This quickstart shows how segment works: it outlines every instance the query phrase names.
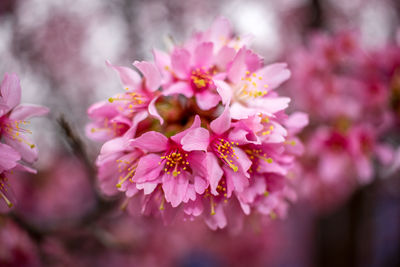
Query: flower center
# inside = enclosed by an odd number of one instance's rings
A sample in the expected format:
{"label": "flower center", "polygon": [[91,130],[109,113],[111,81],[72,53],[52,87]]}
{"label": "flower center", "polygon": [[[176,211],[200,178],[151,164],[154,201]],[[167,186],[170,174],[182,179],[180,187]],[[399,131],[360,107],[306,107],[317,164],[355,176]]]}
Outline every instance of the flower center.
{"label": "flower center", "polygon": [[3,135],[8,137],[19,142],[24,143],[33,149],[35,145],[29,142],[24,138],[22,134],[27,133],[31,134],[32,133],[30,130],[23,128],[26,125],[30,123],[28,121],[20,120],[12,120],[7,117],[4,116],[3,118],[0,118],[0,137]]}
{"label": "flower center", "polygon": [[184,151],[180,151],[180,149],[176,149],[172,151],[171,151],[167,154],[163,156],[161,156],[162,161],[165,161],[164,170],[167,174],[171,174],[171,172],[174,177],[177,177],[183,171],[187,170],[189,163],[187,160],[188,154],[183,152]]}
{"label": "flower center", "polygon": [[[237,170],[238,172],[238,168],[239,167],[234,164],[233,159],[238,159],[238,158],[232,145],[234,146],[235,142],[230,142],[222,138],[217,138],[212,144],[214,151],[220,159],[224,162],[232,169],[236,172]],[[238,143],[237,142],[236,145],[238,145]]]}
{"label": "flower center", "polygon": [[273,161],[273,159],[269,157],[266,156],[268,155],[261,150],[262,149],[258,149],[252,148],[254,149],[246,149],[245,152],[249,157],[252,162],[252,164],[249,170],[249,173],[256,171],[258,172],[260,170],[259,161],[260,160],[262,160],[268,163],[272,163]]}
{"label": "flower center", "polygon": [[214,84],[208,71],[205,71],[201,69],[197,68],[191,72],[191,78],[190,76],[191,85],[195,92],[196,91],[201,92],[203,91],[211,88],[214,87]]}
{"label": "flower center", "polygon": [[265,96],[268,92],[266,89],[269,86],[264,82],[262,81],[262,77],[257,75],[256,73],[252,73],[252,74],[248,71],[247,70],[245,76],[241,78],[242,82],[241,84],[240,82],[239,88],[236,92],[236,96],[240,99],[247,100],[245,99],[252,98],[256,98]]}
{"label": "flower center", "polygon": [[119,177],[119,181],[116,185],[117,188],[121,188],[123,183],[127,180],[129,179],[130,182],[133,182],[131,178],[134,176],[138,163],[138,158],[140,157],[138,157],[133,160],[123,160],[119,159],[115,161],[118,163],[118,172],[122,174]]}

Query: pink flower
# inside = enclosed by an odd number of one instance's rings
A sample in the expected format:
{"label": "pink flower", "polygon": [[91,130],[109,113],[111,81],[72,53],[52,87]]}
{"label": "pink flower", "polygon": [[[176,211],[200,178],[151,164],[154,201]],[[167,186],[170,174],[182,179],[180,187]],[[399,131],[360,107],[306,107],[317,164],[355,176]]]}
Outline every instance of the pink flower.
{"label": "pink flower", "polygon": [[21,90],[18,77],[14,74],[6,74],[0,86],[0,137],[6,144],[0,143],[0,197],[5,201],[0,203],[2,208],[4,203],[9,207],[13,207],[14,198],[11,190],[8,185],[8,174],[15,170],[34,172],[36,171],[26,166],[21,164],[20,161],[28,163],[33,163],[37,158],[37,149],[33,142],[25,135],[32,132],[24,127],[30,122],[27,121],[30,117],[43,115],[47,113],[48,109],[43,107],[32,105],[20,104]]}
{"label": "pink flower", "polygon": [[[207,147],[208,143],[208,131],[200,126],[200,120],[198,115],[190,128],[174,136],[167,138],[160,133],[151,131],[143,134],[137,138],[129,140],[125,138],[121,138],[116,142],[110,141],[103,146],[102,151],[97,162],[100,169],[99,177],[103,182],[110,181],[110,186],[108,191],[111,191],[111,184],[126,192],[128,197],[136,194],[138,190],[143,190],[145,195],[151,194],[160,184],[166,200],[174,207],[178,206],[182,201],[187,202],[189,198],[194,199],[197,192],[203,192],[207,184],[206,174],[202,165],[205,155],[204,151]],[[102,166],[115,165],[115,161],[118,162],[119,172]],[[186,142],[189,137],[192,142]]]}
{"label": "pink flower", "polygon": [[35,161],[37,157],[37,149],[33,142],[25,135],[31,133],[25,126],[29,123],[28,119],[34,116],[40,116],[47,113],[48,109],[44,107],[24,104],[20,104],[21,93],[21,89],[18,77],[14,74],[6,74],[0,86],[0,136],[3,138],[4,142],[16,150],[24,161],[31,163]]}
{"label": "pink flower", "polygon": [[208,110],[215,107],[220,102],[220,98],[217,92],[217,88],[215,84],[215,80],[222,78],[224,74],[217,71],[216,66],[217,62],[213,52],[213,43],[209,42],[202,42],[197,45],[193,52],[191,52],[184,48],[175,48],[172,53],[169,60],[170,64],[162,66],[169,71],[168,75],[172,78],[165,78],[171,82],[163,85],[165,90],[163,94],[167,96],[177,94],[181,94],[188,98],[195,97],[197,105],[203,110]]}
{"label": "pink flower", "polygon": [[137,127],[138,123],[145,119],[149,115],[159,120],[162,125],[163,120],[159,115],[155,105],[159,95],[157,92],[160,86],[161,78],[160,74],[154,64],[149,62],[136,62],[133,64],[142,72],[144,78],[142,79],[137,72],[129,68],[120,66],[115,66],[108,62],[107,65],[115,71],[120,77],[122,83],[126,90],[126,92],[118,94],[114,97],[110,97],[108,101],[99,102],[91,106],[88,111],[89,117],[94,121],[87,125],[86,132],[89,137],[95,140],[105,141],[115,137],[123,136],[131,127]]}
{"label": "pink flower", "polygon": [[[103,193],[111,195],[123,191],[129,200],[129,206],[142,213],[160,215],[166,223],[178,218],[189,220],[201,217],[211,229],[224,228],[229,222],[239,225],[245,215],[249,215],[254,211],[274,217],[285,215],[289,202],[296,200],[296,195],[286,177],[293,166],[296,156],[302,153],[303,148],[296,135],[308,122],[307,117],[299,112],[289,118],[284,112],[290,100],[273,91],[290,77],[290,72],[284,62],[263,66],[262,58],[245,46],[249,39],[241,41],[233,36],[228,22],[220,17],[206,32],[199,32],[181,46],[176,46],[170,55],[154,49],[155,64],[144,62],[134,64],[143,73],[144,79],[140,80],[132,70],[121,67],[113,67],[120,75],[123,83],[132,85],[133,90],[110,99],[109,103],[103,102],[93,105],[89,110],[96,126],[106,128],[109,134],[100,134],[100,138],[108,140],[103,146],[96,162],[99,171],[98,176]],[[156,111],[154,104],[156,100],[161,116]],[[162,90],[157,91],[159,84]]]}

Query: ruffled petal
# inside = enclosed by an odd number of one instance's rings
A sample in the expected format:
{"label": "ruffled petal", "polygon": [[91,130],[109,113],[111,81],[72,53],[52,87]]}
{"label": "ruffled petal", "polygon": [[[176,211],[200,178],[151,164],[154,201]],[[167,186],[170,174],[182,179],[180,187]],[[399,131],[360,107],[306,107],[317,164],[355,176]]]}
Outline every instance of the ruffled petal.
{"label": "ruffled petal", "polygon": [[213,93],[209,91],[204,91],[204,92],[196,94],[196,102],[200,109],[204,110],[208,110],[217,106],[220,101],[220,96],[217,94]]}
{"label": "ruffled petal", "polygon": [[210,187],[211,191],[214,195],[218,195],[216,189],[222,177],[223,173],[223,172],[216,157],[213,153],[207,153],[206,158],[207,169],[208,179],[210,183]]}
{"label": "ruffled petal", "polygon": [[173,83],[173,84],[163,91],[163,95],[168,96],[170,95],[181,94],[188,98],[191,98],[193,95],[193,91],[189,84],[186,82],[181,81],[179,82]]}
{"label": "ruffled petal", "polygon": [[163,177],[163,183],[162,187],[164,192],[165,198],[167,202],[170,202],[172,207],[177,207],[182,201],[186,194],[186,193],[188,186],[188,178],[186,172],[183,172],[176,177],[172,175],[165,174]]}
{"label": "ruffled petal", "polygon": [[130,90],[132,90],[140,88],[141,82],[141,78],[139,74],[135,71],[134,70],[127,67],[119,66],[112,65],[109,61],[106,61],[106,65],[113,69],[120,77],[122,84]]}
{"label": "ruffled petal", "polygon": [[1,98],[3,99],[3,103],[7,105],[9,109],[9,110],[13,108],[20,103],[21,99],[21,92],[20,81],[17,75],[15,74],[10,74],[6,73],[2,82],[0,86]]}
{"label": "ruffled petal", "polygon": [[268,85],[268,89],[274,89],[278,87],[284,82],[290,78],[291,74],[291,73],[287,68],[287,64],[285,63],[277,63],[269,65],[268,65],[255,73],[262,78],[263,83],[267,84]]}
{"label": "ruffled petal", "polygon": [[1,173],[6,170],[12,169],[13,168],[17,165],[17,161],[21,159],[21,157],[17,151],[16,151],[11,147],[5,144],[0,144],[0,173]]}
{"label": "ruffled petal", "polygon": [[152,131],[143,134],[139,137],[135,139],[131,140],[129,140],[129,146],[139,148],[149,152],[158,152],[165,151],[167,147],[168,139],[162,134],[158,132]]}
{"label": "ruffled petal", "polygon": [[10,118],[16,120],[25,120],[35,116],[39,116],[47,114],[50,110],[48,108],[36,105],[29,104],[23,104],[19,105],[13,109],[10,115]]}
{"label": "ruffled petal", "polygon": [[209,144],[209,131],[203,128],[197,128],[190,131],[183,137],[181,141],[182,147],[185,151],[189,151],[200,150],[206,151]]}
{"label": "ruffled petal", "polygon": [[159,71],[155,65],[153,63],[144,61],[138,62],[140,61],[136,61],[132,64],[136,67],[141,71],[145,78],[145,81],[147,89],[152,92],[156,91],[160,86],[161,82],[161,75]]}
{"label": "ruffled petal", "polygon": [[222,114],[217,118],[210,123],[210,128],[211,126],[212,131],[218,134],[221,134],[228,130],[231,126],[231,119],[228,105],[226,105]]}
{"label": "ruffled petal", "polygon": [[183,79],[187,78],[190,71],[190,65],[189,67],[190,61],[190,53],[185,49],[180,48],[176,48],[172,53],[171,58],[171,62],[172,68],[174,72],[179,78]]}
{"label": "ruffled petal", "polygon": [[161,125],[165,122],[164,121],[163,119],[159,114],[155,105],[155,104],[158,99],[158,97],[156,97],[152,99],[148,106],[148,110],[150,115],[151,115],[157,119],[158,119]]}
{"label": "ruffled petal", "polygon": [[209,42],[203,42],[205,43],[200,43],[196,48],[194,54],[193,61],[194,66],[199,67],[203,67],[207,69],[212,65],[213,61],[213,43]]}
{"label": "ruffled petal", "polygon": [[139,183],[150,182],[148,181],[153,181],[158,178],[163,167],[159,164],[160,160],[160,156],[153,154],[149,154],[140,158],[140,159],[137,166],[135,174],[132,179],[132,181]]}

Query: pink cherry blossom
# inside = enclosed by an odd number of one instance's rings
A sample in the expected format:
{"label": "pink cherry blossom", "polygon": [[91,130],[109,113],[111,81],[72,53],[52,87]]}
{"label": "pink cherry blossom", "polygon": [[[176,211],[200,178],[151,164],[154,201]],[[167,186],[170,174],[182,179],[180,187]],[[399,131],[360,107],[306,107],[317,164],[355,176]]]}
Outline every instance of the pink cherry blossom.
{"label": "pink cherry blossom", "polygon": [[115,71],[119,76],[126,92],[118,94],[110,98],[106,101],[100,102],[93,105],[88,109],[88,115],[94,121],[86,127],[87,136],[95,140],[104,141],[112,138],[121,136],[127,132],[131,127],[136,127],[138,123],[142,121],[149,114],[163,123],[163,119],[159,115],[155,105],[159,95],[157,91],[160,85],[161,77],[159,72],[153,63],[142,61],[144,62],[134,62],[134,66],[140,70],[144,77],[143,79],[132,69],[120,66],[115,66],[108,62],[107,65]]}
{"label": "pink cherry blossom", "polygon": [[11,189],[8,184],[8,177],[10,173],[16,170],[22,171],[35,172],[36,171],[21,163],[21,161],[25,163],[33,163],[37,158],[38,151],[36,147],[27,135],[32,133],[26,128],[29,123],[28,119],[34,116],[39,116],[47,113],[48,109],[44,107],[34,105],[20,104],[21,94],[21,89],[18,77],[14,74],[6,74],[0,86],[0,139],[6,143],[0,143],[0,196],[5,202],[0,202],[2,208],[4,203],[7,207],[12,207],[15,200]]}
{"label": "pink cherry blossom", "polygon": [[170,53],[153,50],[155,63],[135,61],[134,65],[142,72],[144,79],[140,78],[137,73],[128,68],[109,65],[119,74],[122,82],[127,88],[127,92],[95,104],[88,111],[93,121],[87,128],[92,130],[87,134],[94,139],[106,140],[97,159],[98,177],[103,194],[113,195],[120,191],[125,193],[131,207],[139,205],[141,214],[161,216],[166,224],[177,219],[192,220],[201,217],[211,229],[225,228],[229,222],[240,225],[245,216],[255,212],[274,218],[285,216],[290,201],[296,201],[296,194],[291,183],[286,178],[296,159],[303,149],[301,142],[296,136],[308,122],[307,116],[298,112],[289,117],[284,113],[291,99],[280,96],[275,90],[291,76],[286,63],[276,63],[264,66],[262,57],[246,47],[250,38],[241,40],[234,37],[227,19],[218,18],[210,29],[196,33],[187,41],[175,46]]}

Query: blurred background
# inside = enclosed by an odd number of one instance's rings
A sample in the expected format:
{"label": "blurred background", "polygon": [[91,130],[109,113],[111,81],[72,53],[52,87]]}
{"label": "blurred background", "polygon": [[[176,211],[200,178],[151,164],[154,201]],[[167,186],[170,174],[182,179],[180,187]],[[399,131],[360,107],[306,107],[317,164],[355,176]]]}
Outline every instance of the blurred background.
{"label": "blurred background", "polygon": [[40,157],[35,166],[39,173],[34,176],[16,174],[11,182],[19,202],[15,211],[8,215],[0,215],[0,266],[254,266],[400,266],[400,179],[397,173],[383,179],[377,175],[370,185],[358,188],[343,201],[324,212],[315,212],[304,200],[292,205],[288,218],[267,223],[255,216],[249,219],[242,231],[233,233],[229,229],[213,232],[200,222],[179,222],[171,226],[164,226],[156,219],[127,214],[124,210],[114,208],[119,199],[103,199],[95,189],[95,173],[93,163],[101,145],[85,138],[84,127],[88,121],[86,110],[94,102],[105,99],[121,90],[118,78],[105,66],[105,59],[117,65],[130,66],[134,60],[151,60],[151,48],[167,49],[170,42],[180,43],[194,31],[207,29],[218,15],[223,15],[230,20],[237,34],[251,33],[255,36],[252,48],[264,57],[266,63],[285,60],[288,52],[304,44],[309,35],[316,31],[334,32],[346,29],[359,31],[362,45],[368,50],[399,42],[400,0],[276,0],[254,1],[224,0],[220,1],[204,0],[135,1],[125,0],[0,0],[0,73],[13,72],[20,76],[22,87],[22,102],[40,104],[50,108],[52,113],[48,117],[32,120],[31,129],[40,151]]}

